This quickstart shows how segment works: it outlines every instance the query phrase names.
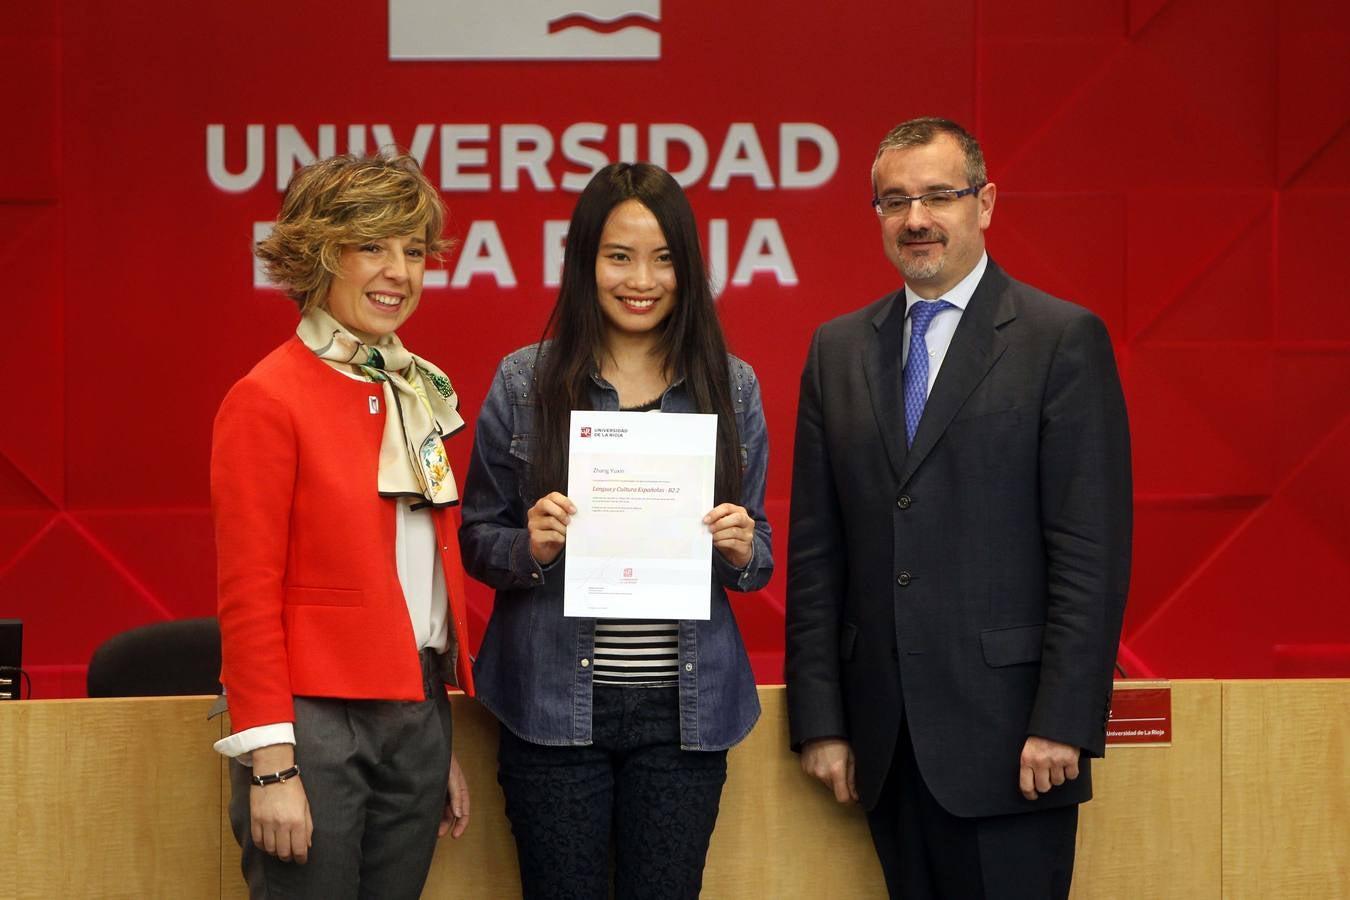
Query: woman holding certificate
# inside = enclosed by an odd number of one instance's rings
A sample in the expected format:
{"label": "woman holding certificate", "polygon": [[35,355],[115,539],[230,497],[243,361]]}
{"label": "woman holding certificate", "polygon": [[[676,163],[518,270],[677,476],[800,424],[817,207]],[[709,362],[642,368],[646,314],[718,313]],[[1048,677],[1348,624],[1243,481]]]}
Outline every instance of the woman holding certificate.
{"label": "woman holding certificate", "polygon": [[[767,458],[766,428],[755,374],[748,365],[725,352],[691,208],[674,178],[655,165],[619,163],[598,171],[581,195],[570,222],[560,292],[547,326],[548,341],[516,351],[502,361],[479,417],[464,499],[461,538],[467,571],[496,590],[494,609],[474,669],[479,698],[502,722],[498,772],[516,842],[524,897],[608,898],[612,841],[616,897],[696,898],[726,774],[726,750],[746,736],[760,714],[755,683],[725,590],[754,591],[766,585],[772,570],[770,530],[762,509]],[[715,414],[717,431],[714,506],[701,517],[713,545],[709,618],[685,620],[580,618],[564,616],[564,551],[575,504],[567,495],[570,419],[572,410]]]}
{"label": "woman holding certificate", "polygon": [[[291,179],[274,232],[256,247],[269,275],[298,304],[301,319],[294,335],[265,357],[228,392],[216,417],[210,471],[218,562],[223,671],[233,733],[215,746],[232,759],[230,818],[252,897],[419,897],[441,832],[460,837],[470,816],[468,791],[451,750],[451,717],[444,681],[465,638],[463,578],[449,509],[458,499],[442,441],[463,425],[450,382],[438,367],[410,353],[395,334],[419,306],[426,260],[444,248],[442,200],[411,156],[335,156],[302,169]],[[465,654],[459,653],[460,686],[473,693]],[[224,333],[202,334],[203,345],[221,352]]]}

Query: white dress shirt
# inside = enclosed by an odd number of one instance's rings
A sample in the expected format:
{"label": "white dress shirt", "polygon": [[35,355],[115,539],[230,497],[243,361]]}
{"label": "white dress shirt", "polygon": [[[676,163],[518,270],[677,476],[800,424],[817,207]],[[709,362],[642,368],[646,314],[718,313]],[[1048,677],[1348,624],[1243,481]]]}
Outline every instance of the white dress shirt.
{"label": "white dress shirt", "polygon": [[[947,301],[955,307],[941,310],[933,318],[925,335],[925,343],[929,352],[928,382],[927,389],[930,394],[960,319],[987,267],[988,260],[987,253],[983,253],[975,267],[950,290],[937,299]],[[907,284],[905,288],[906,314],[904,329],[904,344],[902,352],[902,367],[908,361],[912,324],[908,314],[915,302],[930,302],[914,293]]]}

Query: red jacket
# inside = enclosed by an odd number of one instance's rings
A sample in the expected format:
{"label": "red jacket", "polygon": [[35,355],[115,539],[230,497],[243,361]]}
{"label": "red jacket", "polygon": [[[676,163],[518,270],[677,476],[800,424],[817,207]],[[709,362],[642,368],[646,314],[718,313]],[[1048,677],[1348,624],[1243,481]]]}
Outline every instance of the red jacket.
{"label": "red jacket", "polygon": [[[425,694],[415,640],[395,562],[395,500],[378,496],[376,484],[385,406],[381,387],[341,376],[293,337],[266,357],[226,395],[215,421],[211,467],[211,485],[218,557],[218,610],[222,639],[222,682],[227,690],[233,730],[293,720],[294,695],[366,699],[421,700]],[[456,530],[447,507],[432,511],[446,583],[459,686],[474,694],[467,650],[465,594]]]}

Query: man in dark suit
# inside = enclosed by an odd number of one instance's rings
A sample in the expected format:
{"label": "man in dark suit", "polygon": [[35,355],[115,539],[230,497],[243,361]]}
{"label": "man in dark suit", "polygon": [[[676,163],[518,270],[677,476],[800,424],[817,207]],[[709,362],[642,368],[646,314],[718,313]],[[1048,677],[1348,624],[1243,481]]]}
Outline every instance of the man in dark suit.
{"label": "man in dark suit", "polygon": [[873,167],[874,196],[886,254],[904,278],[905,287],[817,329],[802,377],[796,436],[789,549],[786,670],[792,743],[806,772],[824,781],[840,802],[862,802],[892,897],[1067,897],[1072,871],[1078,804],[1091,798],[1089,758],[1103,754],[1114,662],[1129,579],[1132,495],[1126,410],[1107,330],[1095,314],[1011,279],[984,252],[996,196],[975,138],[949,120],[924,118],[898,125],[882,142]]}

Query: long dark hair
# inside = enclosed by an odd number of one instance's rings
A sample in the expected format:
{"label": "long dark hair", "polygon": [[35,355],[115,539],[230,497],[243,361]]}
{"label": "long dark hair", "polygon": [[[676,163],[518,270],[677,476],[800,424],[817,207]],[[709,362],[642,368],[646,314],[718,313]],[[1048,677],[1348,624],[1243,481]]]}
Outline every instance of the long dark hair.
{"label": "long dark hair", "polygon": [[718,415],[715,502],[738,502],[741,484],[740,443],[730,388],[726,346],[715,308],[692,209],[678,183],[663,168],[647,163],[614,163],[598,171],[580,195],[569,224],[559,294],[544,331],[551,342],[535,361],[535,389],[539,410],[538,436],[531,467],[531,484],[535,498],[566,487],[570,410],[592,408],[589,387],[602,350],[605,325],[596,285],[596,263],[602,231],[613,208],[628,200],[637,200],[654,215],[664,235],[675,268],[677,293],[673,310],[662,325],[659,346],[665,371],[676,377],[683,376],[697,412]]}

